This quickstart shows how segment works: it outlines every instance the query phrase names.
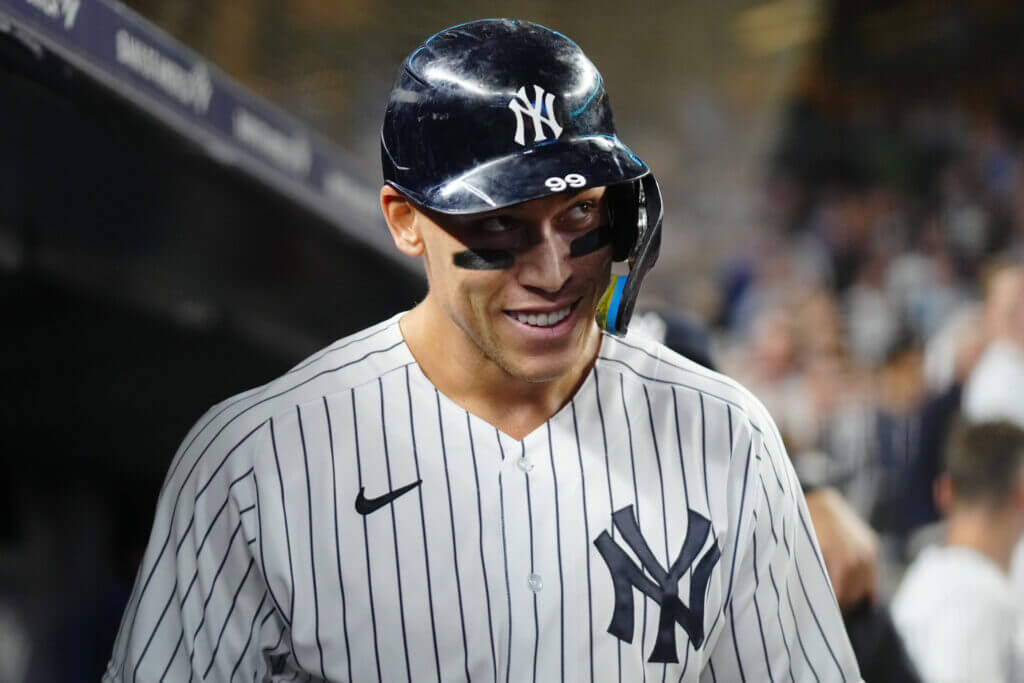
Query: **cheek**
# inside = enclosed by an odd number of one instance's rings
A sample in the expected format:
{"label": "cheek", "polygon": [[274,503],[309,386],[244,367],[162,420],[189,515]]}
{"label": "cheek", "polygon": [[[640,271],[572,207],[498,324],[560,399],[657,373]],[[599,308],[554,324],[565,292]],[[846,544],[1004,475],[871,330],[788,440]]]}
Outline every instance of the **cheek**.
{"label": "cheek", "polygon": [[444,275],[446,295],[452,308],[480,314],[500,300],[499,295],[508,271],[500,270],[472,270],[460,268],[449,262]]}
{"label": "cheek", "polygon": [[576,271],[580,276],[590,280],[595,280],[602,285],[601,290],[607,285],[610,279],[612,267],[612,262],[610,249],[606,248],[572,260],[576,266]]}

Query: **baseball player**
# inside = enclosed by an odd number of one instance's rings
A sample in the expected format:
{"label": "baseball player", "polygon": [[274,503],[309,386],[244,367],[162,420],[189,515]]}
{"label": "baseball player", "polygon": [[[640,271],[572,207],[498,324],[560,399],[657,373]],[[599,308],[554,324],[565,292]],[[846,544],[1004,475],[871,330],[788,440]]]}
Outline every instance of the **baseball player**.
{"label": "baseball player", "polygon": [[153,530],[114,648],[105,681],[259,680],[400,681],[858,681],[859,675],[811,529],[803,498],[775,426],[761,405],[736,383],[651,342],[624,336],[642,279],[658,256],[662,198],[649,168],[617,138],[602,77],[576,44],[557,32],[523,21],[486,20],[448,28],[420,45],[403,64],[383,118],[381,208],[398,250],[424,263],[430,292],[416,307],[322,350],[273,382],[214,406],[194,427],[173,459],[158,505]]}

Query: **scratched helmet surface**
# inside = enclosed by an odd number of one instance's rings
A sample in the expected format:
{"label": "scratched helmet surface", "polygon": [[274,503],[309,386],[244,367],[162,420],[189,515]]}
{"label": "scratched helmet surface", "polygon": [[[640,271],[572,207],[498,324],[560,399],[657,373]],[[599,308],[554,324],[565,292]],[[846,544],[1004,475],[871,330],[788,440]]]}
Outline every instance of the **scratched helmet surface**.
{"label": "scratched helmet surface", "polygon": [[566,36],[536,24],[513,20],[481,20],[449,28],[433,36],[416,49],[403,64],[387,105],[382,132],[383,179],[420,205],[445,213],[477,213],[542,197],[556,191],[629,182],[649,173],[646,165],[618,139],[602,77],[580,48]]}

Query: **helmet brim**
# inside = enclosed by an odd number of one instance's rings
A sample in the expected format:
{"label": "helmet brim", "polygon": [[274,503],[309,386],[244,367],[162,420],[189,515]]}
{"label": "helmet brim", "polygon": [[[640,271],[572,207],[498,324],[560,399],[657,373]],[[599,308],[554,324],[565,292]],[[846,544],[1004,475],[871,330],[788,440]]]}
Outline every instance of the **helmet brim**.
{"label": "helmet brim", "polygon": [[475,167],[471,171],[419,193],[391,181],[393,186],[418,204],[442,213],[465,214],[485,212],[548,196],[560,191],[571,191],[630,182],[646,175],[650,169],[614,135],[588,135],[537,144],[519,153],[500,157]]}

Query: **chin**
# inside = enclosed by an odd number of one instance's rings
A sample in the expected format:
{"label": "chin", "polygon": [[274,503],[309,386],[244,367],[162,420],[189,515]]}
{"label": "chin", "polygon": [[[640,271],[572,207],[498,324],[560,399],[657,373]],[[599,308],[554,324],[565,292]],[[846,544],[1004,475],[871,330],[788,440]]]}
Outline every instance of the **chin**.
{"label": "chin", "polygon": [[550,374],[539,374],[541,373],[519,375],[518,378],[525,382],[533,384],[543,384],[557,380],[564,376],[567,373],[563,372],[562,373]]}
{"label": "chin", "polygon": [[588,349],[586,330],[579,330],[568,339],[541,346],[531,345],[532,347],[514,349],[507,347],[501,352],[491,356],[510,375],[526,382],[541,383],[558,380],[580,368],[581,359]]}
{"label": "chin", "polygon": [[557,380],[563,377],[572,370],[574,364],[570,361],[558,362],[539,362],[535,357],[523,363],[514,363],[507,359],[499,363],[506,373],[520,380],[531,383],[543,383]]}

